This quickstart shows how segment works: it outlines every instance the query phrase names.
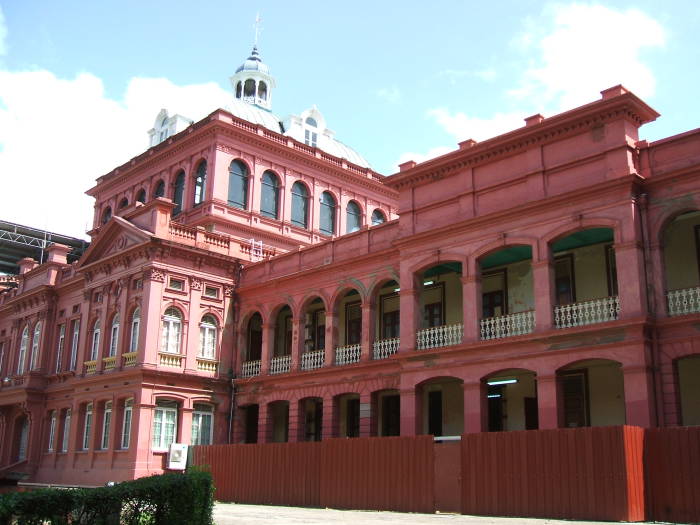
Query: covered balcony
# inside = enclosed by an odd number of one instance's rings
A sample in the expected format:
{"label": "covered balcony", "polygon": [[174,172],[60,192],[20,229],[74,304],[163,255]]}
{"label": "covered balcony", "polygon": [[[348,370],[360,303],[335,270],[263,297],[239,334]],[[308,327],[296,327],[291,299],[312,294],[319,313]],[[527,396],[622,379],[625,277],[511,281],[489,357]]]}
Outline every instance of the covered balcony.
{"label": "covered balcony", "polygon": [[372,358],[376,360],[385,359],[398,352],[400,337],[400,313],[399,284],[394,280],[390,280],[382,285],[377,291],[374,300],[376,320],[375,321],[375,337],[372,347]]}
{"label": "covered balcony", "polygon": [[289,372],[291,370],[292,354],[293,318],[291,309],[287,304],[279,309],[274,317],[274,325],[271,329],[273,339],[269,371],[270,374],[280,374]]}
{"label": "covered balcony", "polygon": [[324,366],[325,360],[326,334],[326,309],[323,301],[320,297],[316,297],[307,302],[303,315],[303,345],[300,366],[301,370],[312,370]]}
{"label": "covered balcony", "polygon": [[246,336],[245,338],[246,344],[241,366],[241,377],[246,378],[257,376],[261,374],[262,352],[263,324],[261,313],[255,312],[250,318],[247,324]]}
{"label": "covered balcony", "polygon": [[694,211],[680,215],[668,224],[663,235],[663,249],[665,272],[665,279],[668,314],[670,316],[676,316],[700,313],[700,262],[698,256],[700,244],[700,211]]}
{"label": "covered balcony", "polygon": [[483,392],[486,397],[486,402],[488,418],[488,432],[500,431],[529,430],[538,428],[538,410],[536,384],[536,375],[533,371],[518,369],[498,371],[483,380],[484,385]]}
{"label": "covered balcony", "polygon": [[416,349],[423,350],[461,344],[463,335],[462,286],[461,280],[462,266],[460,262],[445,262],[427,269],[418,276],[419,296],[419,310],[422,314],[420,328],[416,335]]}

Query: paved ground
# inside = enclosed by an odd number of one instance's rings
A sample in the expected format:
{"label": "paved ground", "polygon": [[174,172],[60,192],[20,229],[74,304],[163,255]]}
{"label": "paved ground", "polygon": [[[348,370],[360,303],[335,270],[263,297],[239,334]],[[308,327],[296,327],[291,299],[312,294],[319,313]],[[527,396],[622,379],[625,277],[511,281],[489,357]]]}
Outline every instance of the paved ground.
{"label": "paved ground", "polygon": [[[415,514],[388,512],[360,511],[350,511],[327,509],[310,509],[291,507],[233,504],[226,503],[216,503],[214,511],[215,524],[222,525],[312,524],[393,525],[431,525],[435,524],[452,525],[590,525],[601,524],[605,522],[589,522],[536,519],[479,517],[448,514]],[[608,521],[604,525],[611,525]]]}

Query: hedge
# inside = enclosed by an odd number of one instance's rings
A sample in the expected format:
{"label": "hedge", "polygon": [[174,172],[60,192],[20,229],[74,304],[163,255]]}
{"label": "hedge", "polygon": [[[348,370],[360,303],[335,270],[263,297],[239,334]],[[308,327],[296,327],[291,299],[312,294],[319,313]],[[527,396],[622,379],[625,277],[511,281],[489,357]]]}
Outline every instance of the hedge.
{"label": "hedge", "polygon": [[26,492],[17,492],[0,495],[0,523],[23,525],[62,525],[66,524],[77,525],[212,525],[213,483],[210,473],[198,470],[190,470],[183,474],[166,474],[147,477],[110,486],[91,489],[42,489]]}

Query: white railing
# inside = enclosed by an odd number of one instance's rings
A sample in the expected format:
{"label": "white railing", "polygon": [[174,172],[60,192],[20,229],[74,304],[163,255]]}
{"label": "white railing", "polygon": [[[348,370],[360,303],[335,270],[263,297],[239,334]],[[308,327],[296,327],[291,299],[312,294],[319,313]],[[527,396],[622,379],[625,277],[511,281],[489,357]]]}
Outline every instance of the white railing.
{"label": "white railing", "polygon": [[206,358],[200,357],[196,357],[197,369],[198,371],[207,372],[211,372],[216,373],[218,369],[218,361]]}
{"label": "white railing", "polygon": [[343,365],[347,364],[356,363],[360,361],[361,349],[361,344],[354,344],[352,345],[348,345],[341,347],[337,347],[335,351],[335,365]]}
{"label": "white railing", "polygon": [[301,370],[311,370],[323,367],[325,359],[325,350],[318,350],[316,351],[306,352],[302,353],[301,358]]}
{"label": "white railing", "polygon": [[377,360],[380,359],[385,359],[394,354],[398,351],[400,338],[390,338],[378,340],[373,343],[373,359]]}
{"label": "white railing", "polygon": [[618,296],[614,296],[564,305],[554,306],[555,327],[559,328],[567,328],[605,322],[617,319],[620,311],[619,299]]}
{"label": "white railing", "polygon": [[180,354],[175,354],[163,352],[159,352],[159,365],[167,367],[180,368],[184,356]]}
{"label": "white railing", "polygon": [[261,364],[261,360],[251,361],[243,362],[241,372],[241,377],[246,378],[257,376],[260,374]]}
{"label": "white railing", "polygon": [[286,355],[282,356],[272,357],[270,363],[270,367],[269,374],[275,374],[286,373],[290,371],[291,367],[291,355]]}
{"label": "white railing", "polygon": [[667,292],[668,306],[668,316],[674,316],[683,315],[700,312],[700,287],[694,287],[692,288],[680,289]]}
{"label": "white railing", "polygon": [[497,339],[526,334],[533,332],[535,325],[535,313],[533,310],[505,315],[486,318],[480,320],[480,331],[482,340],[486,340]]}
{"label": "white railing", "polygon": [[449,346],[462,343],[463,327],[462,323],[458,323],[451,325],[445,325],[424,329],[417,332],[416,337],[416,344],[418,350],[428,349]]}

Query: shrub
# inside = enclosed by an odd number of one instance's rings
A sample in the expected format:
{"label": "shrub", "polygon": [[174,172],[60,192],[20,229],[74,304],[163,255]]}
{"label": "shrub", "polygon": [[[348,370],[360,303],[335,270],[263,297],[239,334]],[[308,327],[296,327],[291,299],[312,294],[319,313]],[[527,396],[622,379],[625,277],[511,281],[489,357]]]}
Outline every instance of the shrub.
{"label": "shrub", "polygon": [[192,469],[184,474],[170,474],[158,475],[121,483],[112,486],[92,489],[44,489],[28,492],[9,493],[0,496],[0,523],[15,523],[19,525],[62,525],[67,524],[80,525],[212,525],[213,485],[211,475],[207,472]]}

